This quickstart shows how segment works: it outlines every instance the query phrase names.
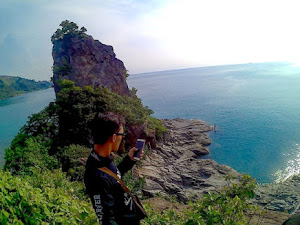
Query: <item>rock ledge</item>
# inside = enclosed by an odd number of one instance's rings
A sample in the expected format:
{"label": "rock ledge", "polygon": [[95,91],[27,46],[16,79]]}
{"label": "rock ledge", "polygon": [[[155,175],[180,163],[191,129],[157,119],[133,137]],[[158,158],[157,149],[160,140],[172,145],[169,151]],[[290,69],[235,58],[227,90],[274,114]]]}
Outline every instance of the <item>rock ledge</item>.
{"label": "rock ledge", "polygon": [[226,184],[225,175],[230,174],[238,176],[238,172],[228,166],[217,164],[214,160],[201,158],[210,152],[207,147],[211,142],[208,136],[208,132],[213,128],[204,122],[199,120],[174,119],[172,120],[164,120],[165,125],[169,131],[164,135],[162,143],[158,143],[156,148],[151,150],[151,154],[144,159],[141,167],[138,168],[138,175],[141,177],[145,176],[145,183],[143,189],[143,193],[147,196],[154,196],[158,194],[165,196],[175,196],[181,201],[185,202],[191,199],[195,200],[200,199],[204,193],[221,189]]}

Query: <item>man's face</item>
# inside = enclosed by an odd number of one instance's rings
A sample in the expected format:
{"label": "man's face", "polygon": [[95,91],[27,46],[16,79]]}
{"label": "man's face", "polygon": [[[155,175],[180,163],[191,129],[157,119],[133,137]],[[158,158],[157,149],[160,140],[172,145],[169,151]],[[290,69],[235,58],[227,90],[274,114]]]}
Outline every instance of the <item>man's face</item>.
{"label": "man's face", "polygon": [[119,148],[121,141],[122,143],[123,135],[120,134],[124,134],[124,129],[122,125],[119,130],[115,132],[118,133],[114,135],[116,135],[115,140],[115,142],[113,142],[112,150],[113,152],[117,152]]}

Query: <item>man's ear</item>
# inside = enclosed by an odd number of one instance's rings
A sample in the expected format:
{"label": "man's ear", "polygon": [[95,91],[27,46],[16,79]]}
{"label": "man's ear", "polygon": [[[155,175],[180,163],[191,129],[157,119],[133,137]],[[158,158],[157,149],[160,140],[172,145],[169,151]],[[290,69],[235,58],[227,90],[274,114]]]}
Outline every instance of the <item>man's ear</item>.
{"label": "man's ear", "polygon": [[116,133],[115,135],[114,133],[112,136],[112,142],[115,142],[117,137]]}

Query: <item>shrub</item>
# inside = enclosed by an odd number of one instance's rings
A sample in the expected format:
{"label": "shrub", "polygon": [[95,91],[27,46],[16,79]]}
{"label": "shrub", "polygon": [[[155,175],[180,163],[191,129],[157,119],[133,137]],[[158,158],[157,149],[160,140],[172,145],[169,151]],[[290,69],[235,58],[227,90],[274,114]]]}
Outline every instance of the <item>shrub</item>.
{"label": "shrub", "polygon": [[72,67],[70,63],[69,63],[65,58],[60,66],[55,65],[52,69],[54,74],[58,75],[56,76],[69,75],[71,73]]}
{"label": "shrub", "polygon": [[232,176],[227,176],[228,185],[222,192],[216,193],[210,193],[207,195],[205,195],[201,201],[195,203],[191,203],[192,211],[188,212],[189,218],[187,224],[241,224],[247,224],[248,222],[244,214],[248,210],[255,210],[255,207],[248,203],[248,200],[254,197],[255,181],[248,175],[244,175],[240,180],[240,182],[235,182]]}
{"label": "shrub", "polygon": [[157,119],[150,116],[146,119],[147,128],[151,131],[151,130],[155,130],[156,137],[157,139],[161,139],[163,136],[163,135],[167,130],[166,128],[161,121]]}
{"label": "shrub", "polygon": [[170,225],[168,224],[177,225],[184,225],[186,220],[188,218],[186,213],[182,212],[175,211],[170,209],[165,211],[161,213],[153,210],[152,206],[148,203],[143,204],[143,205],[147,213],[147,216],[149,216],[142,221],[141,222],[142,225]]}
{"label": "shrub", "polygon": [[223,191],[215,193],[210,193],[203,196],[203,199],[197,202],[189,202],[190,208],[183,212],[178,212],[171,210],[161,213],[152,210],[151,206],[146,204],[145,207],[149,217],[143,220],[142,224],[160,225],[162,224],[185,225],[193,225],[197,224],[202,225],[224,224],[237,225],[241,225],[248,224],[248,221],[244,214],[246,212],[252,212],[258,210],[258,208],[248,203],[249,199],[254,197],[255,180],[251,179],[249,175],[244,175],[239,182],[235,182],[232,176],[227,176],[228,186]]}
{"label": "shrub", "polygon": [[33,187],[25,178],[21,178],[17,176],[13,176],[8,172],[0,171],[0,175],[1,179],[0,184],[0,223],[3,224],[97,224],[94,212],[90,208],[87,203],[79,200],[63,193],[60,189],[48,188],[42,189]]}
{"label": "shrub", "polygon": [[60,192],[73,197],[76,198],[83,200],[89,200],[89,197],[87,196],[83,182],[71,182],[67,176],[67,174],[60,169],[48,170],[50,169],[44,169],[34,168],[33,171],[32,175],[27,175],[23,176],[28,182],[31,185],[36,188],[42,189],[43,190],[49,188],[56,189],[54,190],[59,190]]}
{"label": "shrub", "polygon": [[84,173],[85,171],[85,167],[83,161],[83,159],[88,157],[90,153],[90,149],[83,146],[77,145],[72,145],[61,148],[57,148],[59,149],[55,155],[58,159],[60,162],[62,166],[62,170],[68,174],[71,178],[71,180],[76,181],[74,180],[78,181],[83,180]]}
{"label": "shrub", "polygon": [[29,121],[21,128],[20,133],[21,133],[36,137],[37,136],[41,136],[45,142],[50,141],[52,141],[58,134],[58,114],[57,116],[58,111],[58,107],[56,103],[54,102],[50,102],[48,106],[44,109],[39,112],[40,113],[33,114],[29,117]]}
{"label": "shrub", "polygon": [[51,169],[58,168],[59,166],[57,159],[49,155],[48,151],[50,147],[49,143],[43,141],[41,136],[34,137],[19,133],[14,139],[11,144],[10,147],[5,150],[5,162],[4,169],[8,169],[14,174],[32,174],[32,168]]}

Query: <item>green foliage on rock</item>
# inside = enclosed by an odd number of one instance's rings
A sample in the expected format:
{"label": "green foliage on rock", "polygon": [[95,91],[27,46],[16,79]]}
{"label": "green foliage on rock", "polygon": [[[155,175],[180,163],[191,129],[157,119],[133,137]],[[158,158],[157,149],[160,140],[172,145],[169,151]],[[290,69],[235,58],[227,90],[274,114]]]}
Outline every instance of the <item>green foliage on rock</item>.
{"label": "green foliage on rock", "polygon": [[76,23],[66,20],[60,23],[62,24],[58,25],[62,28],[57,29],[55,33],[52,35],[51,40],[52,44],[55,41],[62,39],[66,37],[68,38],[81,37],[85,37],[87,29],[83,27],[82,26],[80,30],[77,28],[79,28],[77,24]]}
{"label": "green foliage on rock", "polygon": [[[73,81],[67,80],[61,80],[60,85],[61,90],[58,94],[57,103],[66,111],[72,107],[82,119],[90,120],[93,113],[96,112],[113,111],[122,114],[128,124],[143,124],[153,112],[152,110],[147,107],[143,106],[141,101],[135,94],[133,97],[123,96],[117,94],[104,87],[98,87],[95,89],[91,86],[86,86],[82,88],[75,85]],[[75,106],[71,104],[76,104]],[[85,118],[81,117],[85,116]]]}
{"label": "green foliage on rock", "polygon": [[145,123],[146,123],[146,126],[150,131],[153,130],[157,133],[156,134],[157,139],[161,139],[163,135],[167,130],[166,128],[161,121],[153,117],[148,117]]}
{"label": "green foliage on rock", "polygon": [[143,225],[170,225],[168,224],[177,225],[185,225],[185,221],[187,220],[187,216],[186,213],[172,210],[166,210],[162,212],[158,212],[152,209],[154,208],[148,203],[143,204],[143,205],[147,213],[147,215],[148,217],[144,219],[141,223]]}
{"label": "green foliage on rock", "polygon": [[53,85],[49,82],[45,81],[41,81],[37,82],[33,80],[26,79],[18,77],[8,76],[0,76],[0,100],[14,96],[33,91],[50,88]]}
{"label": "green foliage on rock", "polygon": [[64,76],[71,74],[69,73],[71,73],[72,67],[69,62],[68,63],[65,59],[62,63],[62,65],[58,66],[53,66],[52,71],[53,69],[53,73],[59,76],[65,75]]}

